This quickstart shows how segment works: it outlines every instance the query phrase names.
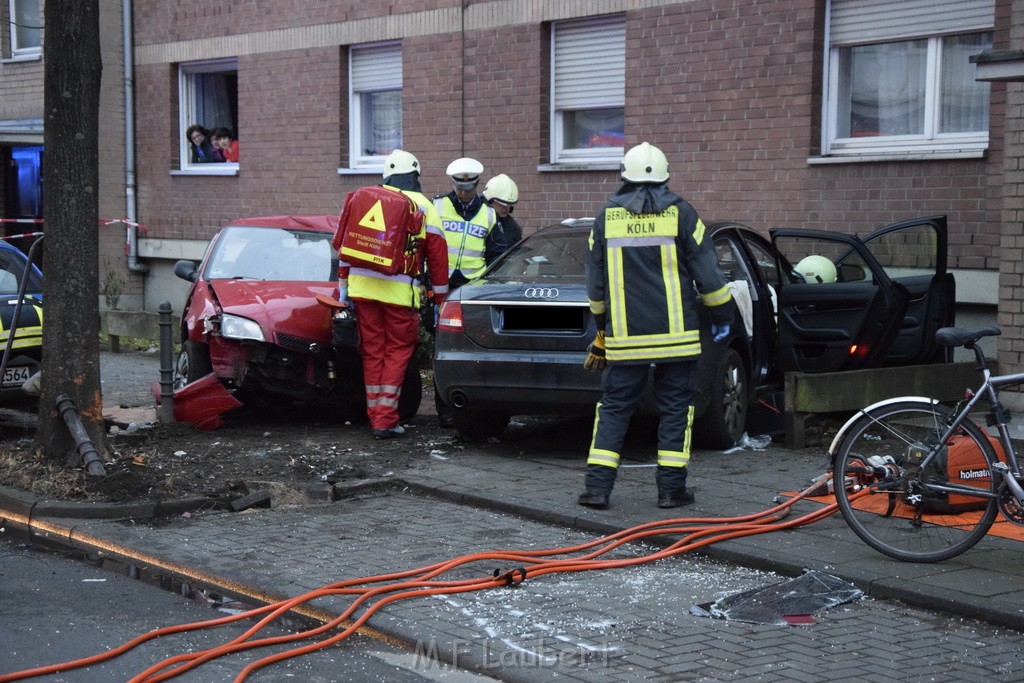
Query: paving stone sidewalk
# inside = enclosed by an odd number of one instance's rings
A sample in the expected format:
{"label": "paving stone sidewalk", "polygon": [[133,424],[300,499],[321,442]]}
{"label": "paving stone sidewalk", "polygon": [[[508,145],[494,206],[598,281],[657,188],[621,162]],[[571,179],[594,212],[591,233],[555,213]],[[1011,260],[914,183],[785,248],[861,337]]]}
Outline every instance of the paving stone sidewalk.
{"label": "paving stone sidewalk", "polygon": [[[433,655],[494,678],[511,681],[892,680],[925,681],[1022,680],[1024,672],[1024,560],[1020,543],[990,536],[964,555],[939,564],[909,564],[890,560],[861,543],[838,515],[798,529],[721,542],[701,551],[631,568],[542,576],[512,587],[455,595],[423,597],[386,606],[368,622],[374,631],[406,646],[426,673]],[[420,465],[395,475],[396,486],[321,505],[228,512],[196,512],[159,521],[39,516],[37,503],[0,490],[0,516],[7,525],[28,524],[35,535],[195,584],[213,586],[255,602],[293,597],[335,581],[415,568],[481,550],[558,548],[653,521],[674,517],[749,515],[772,506],[783,491],[800,489],[824,469],[823,452],[769,446],[766,450],[698,451],[693,457],[690,484],[698,497],[695,506],[670,511],[655,508],[654,467],[628,461],[622,468],[609,511],[594,511],[574,504],[583,479],[580,457],[559,452],[557,445],[518,457],[496,456],[482,444],[447,453],[423,453]],[[692,614],[690,606],[799,575],[806,570],[820,570],[856,584],[869,597],[821,612],[812,626],[785,626],[718,620]],[[349,604],[343,598],[318,599],[304,612],[326,619]],[[615,551],[620,558],[648,553],[676,538],[659,537]],[[452,578],[492,575],[496,563],[482,562],[454,571]],[[816,509],[810,502],[797,504],[793,516]]]}
{"label": "paving stone sidewalk", "polygon": [[[890,680],[898,660],[901,680],[1021,680],[1016,667],[1024,658],[1024,633],[997,625],[1020,624],[1024,589],[1019,550],[1005,541],[988,540],[956,560],[936,565],[895,563],[862,546],[836,517],[802,529],[724,542],[697,556],[679,556],[632,568],[543,576],[513,587],[456,595],[425,597],[390,604],[368,622],[378,632],[407,646],[418,658],[414,666],[430,670],[431,655],[500,680],[516,681],[841,680]],[[609,511],[591,511],[574,505],[580,474],[578,463],[552,458],[498,458],[467,450],[440,461],[425,454],[423,465],[401,475],[406,486],[333,503],[289,509],[197,513],[157,523],[134,520],[36,519],[38,535],[156,570],[267,602],[299,595],[333,582],[415,568],[482,550],[560,548],[644,522],[682,516],[747,514],[771,506],[780,481],[805,482],[816,469],[816,456],[774,449],[698,454],[692,467],[698,504],[681,512],[654,507],[653,469],[633,466],[623,470]],[[819,569],[854,582],[873,597],[829,609],[810,626],[778,626],[712,619],[691,614],[690,606],[796,576],[806,568]],[[456,571],[447,578],[489,576],[502,563],[480,562]],[[309,608],[321,617],[342,612],[348,599],[317,599]],[[657,549],[647,544],[625,546],[616,556],[631,557]],[[894,598],[950,611],[942,614],[882,598]]]}

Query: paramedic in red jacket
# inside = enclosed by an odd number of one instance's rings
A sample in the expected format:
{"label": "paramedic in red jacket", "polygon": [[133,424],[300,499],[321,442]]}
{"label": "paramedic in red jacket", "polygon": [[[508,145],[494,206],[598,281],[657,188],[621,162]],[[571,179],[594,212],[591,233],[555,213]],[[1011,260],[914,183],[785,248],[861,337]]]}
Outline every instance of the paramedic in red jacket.
{"label": "paramedic in red jacket", "polygon": [[[359,337],[359,350],[362,355],[368,414],[374,438],[389,439],[405,434],[399,418],[398,405],[404,377],[418,340],[419,316],[423,288],[419,280],[419,267],[413,267],[414,272],[386,275],[367,268],[351,265],[342,260],[339,269],[339,299],[354,301]],[[441,303],[448,292],[447,246],[436,209],[420,191],[420,165],[415,156],[403,150],[394,150],[384,162],[383,187],[401,192],[413,200],[425,215],[424,224],[419,236],[417,257],[412,260],[416,265],[426,261],[435,303]]]}

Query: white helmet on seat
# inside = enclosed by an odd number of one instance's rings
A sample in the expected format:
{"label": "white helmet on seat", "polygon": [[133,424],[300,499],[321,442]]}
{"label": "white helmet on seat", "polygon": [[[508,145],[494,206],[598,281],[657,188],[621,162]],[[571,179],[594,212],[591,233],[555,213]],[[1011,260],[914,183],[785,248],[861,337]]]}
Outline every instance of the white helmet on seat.
{"label": "white helmet on seat", "polygon": [[482,194],[486,201],[497,200],[508,205],[514,205],[518,200],[518,189],[516,184],[510,177],[505,174],[501,174],[492,178],[488,181]]}
{"label": "white helmet on seat", "polygon": [[414,155],[406,151],[400,149],[396,149],[385,159],[382,176],[386,178],[392,175],[396,175],[408,173],[419,173],[421,170],[418,160]]}
{"label": "white helmet on seat", "polygon": [[817,283],[834,283],[837,279],[837,271],[834,264],[826,257],[819,255],[809,255],[800,261],[796,266],[794,270],[794,275],[798,276],[806,283],[812,284]]}
{"label": "white helmet on seat", "polygon": [[627,151],[624,155],[620,164],[621,176],[624,180],[635,183],[645,183],[658,184],[666,182],[669,178],[669,165],[665,154],[658,148],[647,142],[643,142]]}
{"label": "white helmet on seat", "polygon": [[476,186],[484,169],[482,164],[477,160],[470,158],[459,158],[450,163],[446,170],[446,174],[451,178],[454,185],[461,190],[469,190]]}

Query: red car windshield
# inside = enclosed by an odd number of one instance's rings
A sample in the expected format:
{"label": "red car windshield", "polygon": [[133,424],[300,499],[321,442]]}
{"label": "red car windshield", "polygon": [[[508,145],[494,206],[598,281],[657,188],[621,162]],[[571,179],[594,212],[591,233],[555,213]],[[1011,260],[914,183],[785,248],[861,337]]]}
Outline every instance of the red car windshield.
{"label": "red car windshield", "polygon": [[229,226],[223,230],[217,240],[204,272],[205,279],[253,279],[279,281],[319,281],[324,282],[337,280],[337,258],[330,244],[332,235],[321,232],[259,227]]}

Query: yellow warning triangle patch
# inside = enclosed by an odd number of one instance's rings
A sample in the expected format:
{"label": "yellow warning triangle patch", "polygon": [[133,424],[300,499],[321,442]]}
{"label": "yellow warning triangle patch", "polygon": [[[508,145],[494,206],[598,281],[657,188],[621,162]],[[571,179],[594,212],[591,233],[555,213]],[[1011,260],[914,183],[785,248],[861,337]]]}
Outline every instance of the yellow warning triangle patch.
{"label": "yellow warning triangle patch", "polygon": [[359,226],[383,232],[386,230],[386,226],[382,206],[382,202],[379,198],[371,209],[357,222]]}

